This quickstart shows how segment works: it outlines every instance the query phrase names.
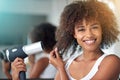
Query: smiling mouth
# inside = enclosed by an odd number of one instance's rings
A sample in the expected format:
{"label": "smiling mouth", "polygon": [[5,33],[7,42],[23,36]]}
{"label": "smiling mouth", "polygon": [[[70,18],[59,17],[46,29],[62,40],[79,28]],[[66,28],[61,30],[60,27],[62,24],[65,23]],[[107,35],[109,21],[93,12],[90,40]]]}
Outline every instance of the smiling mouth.
{"label": "smiling mouth", "polygon": [[88,45],[94,44],[96,40],[97,39],[93,39],[91,40],[84,40],[84,42]]}

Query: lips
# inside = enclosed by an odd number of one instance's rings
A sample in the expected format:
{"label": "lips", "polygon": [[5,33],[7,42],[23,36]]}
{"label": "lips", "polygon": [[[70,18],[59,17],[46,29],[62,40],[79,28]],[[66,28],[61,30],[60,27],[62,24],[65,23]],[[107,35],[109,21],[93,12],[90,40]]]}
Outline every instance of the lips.
{"label": "lips", "polygon": [[96,40],[97,39],[93,39],[91,40],[84,40],[84,42],[88,45],[94,44]]}

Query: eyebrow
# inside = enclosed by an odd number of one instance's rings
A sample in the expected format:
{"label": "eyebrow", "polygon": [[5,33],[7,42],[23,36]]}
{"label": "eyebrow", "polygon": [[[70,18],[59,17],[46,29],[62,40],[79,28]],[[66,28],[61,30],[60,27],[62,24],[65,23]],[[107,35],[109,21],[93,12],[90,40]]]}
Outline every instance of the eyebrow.
{"label": "eyebrow", "polygon": [[[82,24],[78,24],[74,27],[79,28],[83,28],[85,26]],[[96,25],[100,25],[99,22],[96,22],[90,25],[91,26]]]}
{"label": "eyebrow", "polygon": [[97,22],[93,24],[91,24],[91,26],[96,25],[101,25]]}
{"label": "eyebrow", "polygon": [[77,28],[84,28],[84,25],[80,24],[81,25],[74,26]]}

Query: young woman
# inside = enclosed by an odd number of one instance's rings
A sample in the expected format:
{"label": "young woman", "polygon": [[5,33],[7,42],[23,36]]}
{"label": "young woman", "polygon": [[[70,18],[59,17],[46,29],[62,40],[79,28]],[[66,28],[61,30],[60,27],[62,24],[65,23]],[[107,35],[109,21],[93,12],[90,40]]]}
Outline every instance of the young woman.
{"label": "young woman", "polygon": [[[120,72],[120,58],[117,56],[113,54],[108,54],[104,53],[101,49],[103,48],[107,48],[113,44],[117,39],[118,41],[117,37],[119,33],[118,29],[118,25],[117,25],[115,16],[109,7],[104,3],[100,2],[96,0],[83,0],[75,2],[74,2],[70,4],[65,7],[63,12],[61,16],[60,26],[59,26],[57,34],[57,42],[56,47],[50,54],[50,58],[49,63],[53,64],[57,69],[58,70],[55,80],[117,80],[119,76]],[[66,50],[67,52],[68,50],[71,45],[73,45],[73,55],[65,62],[63,61],[59,55],[60,54],[65,54]],[[76,51],[75,53],[77,47],[78,45],[80,50],[79,55]]]}

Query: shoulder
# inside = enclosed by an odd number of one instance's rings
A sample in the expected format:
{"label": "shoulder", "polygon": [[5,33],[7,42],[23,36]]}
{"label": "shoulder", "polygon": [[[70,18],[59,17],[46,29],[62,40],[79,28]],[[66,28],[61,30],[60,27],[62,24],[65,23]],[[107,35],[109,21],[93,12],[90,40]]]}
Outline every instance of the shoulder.
{"label": "shoulder", "polygon": [[120,73],[120,58],[114,54],[110,54],[106,56],[101,63],[98,69],[99,69],[95,76],[94,75],[93,79],[96,79],[99,80],[97,79],[101,80],[99,79],[104,80],[111,80],[109,79],[116,80],[117,79]]}
{"label": "shoulder", "polygon": [[44,58],[49,58],[49,54],[42,52],[35,55],[36,60],[38,60]]}
{"label": "shoulder", "polygon": [[120,59],[117,55],[113,54],[110,54],[106,56],[103,60],[101,64],[102,64],[106,65],[104,64],[111,65],[116,66],[114,65],[119,66],[120,66]]}
{"label": "shoulder", "polygon": [[41,58],[36,62],[48,62],[49,60],[49,58],[47,57],[43,57]]}
{"label": "shoulder", "polygon": [[49,63],[49,59],[45,57],[40,59],[34,64],[39,67],[40,67],[41,64],[43,67],[48,65]]}
{"label": "shoulder", "polygon": [[120,73],[120,59],[117,55],[113,54],[110,54],[106,56],[101,63],[100,67],[105,70],[105,69],[110,71],[107,72],[112,71],[114,72],[112,73],[116,72]]}
{"label": "shoulder", "polygon": [[36,63],[39,64],[43,64],[44,62],[44,64],[49,62],[49,58],[45,53],[41,53],[38,57],[38,55],[36,55],[37,60]]}
{"label": "shoulder", "polygon": [[103,61],[106,61],[104,62],[108,61],[112,63],[114,63],[114,61],[117,65],[117,62],[120,66],[120,59],[117,55],[113,54],[110,54],[106,56]]}

